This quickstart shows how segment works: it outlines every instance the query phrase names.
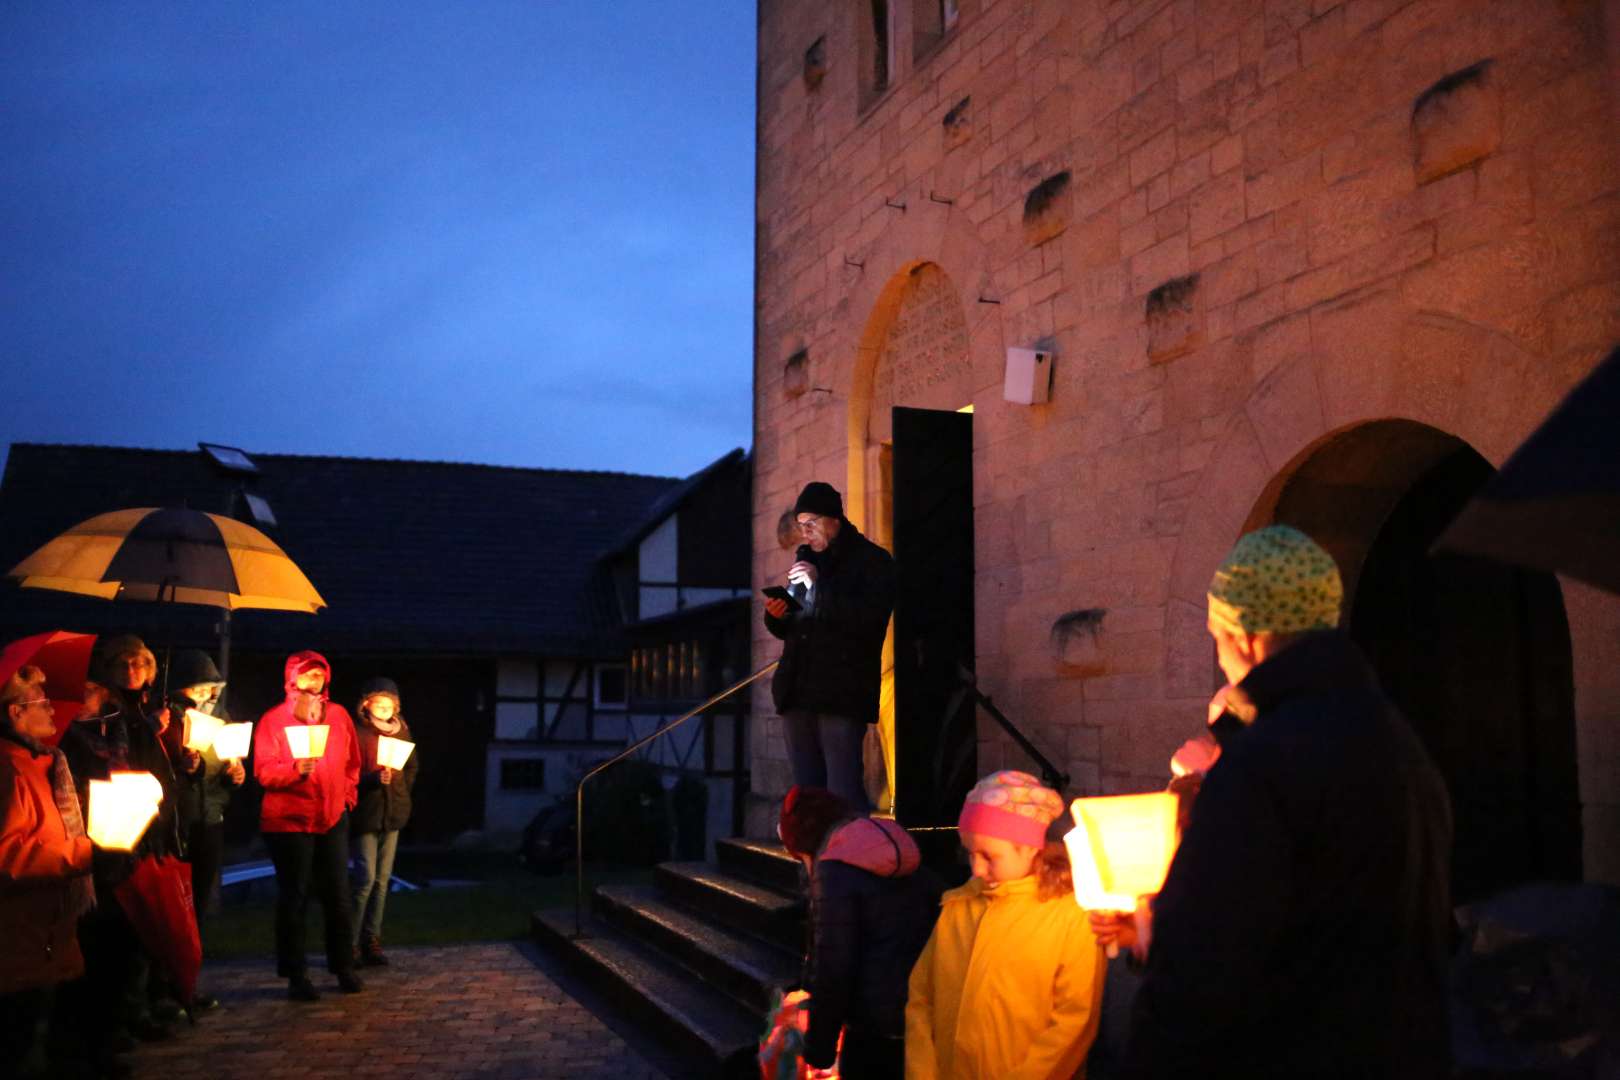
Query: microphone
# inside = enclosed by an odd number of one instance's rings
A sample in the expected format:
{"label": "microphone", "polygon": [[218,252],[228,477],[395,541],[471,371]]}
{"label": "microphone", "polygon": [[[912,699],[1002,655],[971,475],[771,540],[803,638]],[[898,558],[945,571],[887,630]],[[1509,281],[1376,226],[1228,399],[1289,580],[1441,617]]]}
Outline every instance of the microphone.
{"label": "microphone", "polygon": [[[789,592],[795,600],[801,604],[805,602],[809,588],[801,581],[790,583]],[[814,553],[813,549],[807,545],[800,545],[795,552],[796,561],[806,562],[811,561]]]}

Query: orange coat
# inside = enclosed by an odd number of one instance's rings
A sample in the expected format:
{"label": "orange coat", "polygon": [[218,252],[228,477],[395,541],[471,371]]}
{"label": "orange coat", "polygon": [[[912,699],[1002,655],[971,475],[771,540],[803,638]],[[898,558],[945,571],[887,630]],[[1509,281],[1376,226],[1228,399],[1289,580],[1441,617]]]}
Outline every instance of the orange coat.
{"label": "orange coat", "polygon": [[6,943],[0,950],[0,994],[53,985],[76,977],[83,972],[83,960],[77,942],[73,879],[90,873],[92,846],[87,836],[69,837],[54,799],[49,773],[53,758],[50,754],[38,755],[11,739],[0,737],[0,927],[4,927]]}

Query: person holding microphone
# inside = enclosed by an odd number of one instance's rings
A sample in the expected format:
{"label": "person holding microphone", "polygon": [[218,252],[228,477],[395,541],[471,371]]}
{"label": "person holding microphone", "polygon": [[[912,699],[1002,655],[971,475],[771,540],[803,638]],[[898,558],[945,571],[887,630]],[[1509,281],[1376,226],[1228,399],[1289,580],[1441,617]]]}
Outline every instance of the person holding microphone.
{"label": "person holding microphone", "polygon": [[864,786],[861,751],[867,725],[878,721],[882,649],[897,587],[892,555],[863,535],[844,515],[840,493],[824,482],[811,482],[800,493],[793,510],[804,542],[787,574],[787,590],[766,590],[765,628],[785,644],[772,684],[773,701],[782,720],[795,785],[829,789],[861,814],[871,810]]}

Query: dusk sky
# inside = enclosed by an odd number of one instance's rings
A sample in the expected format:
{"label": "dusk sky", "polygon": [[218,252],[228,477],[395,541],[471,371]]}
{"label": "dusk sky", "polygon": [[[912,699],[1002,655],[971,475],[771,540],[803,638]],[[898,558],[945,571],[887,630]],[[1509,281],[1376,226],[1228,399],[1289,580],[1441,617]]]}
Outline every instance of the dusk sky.
{"label": "dusk sky", "polygon": [[750,439],[755,14],[753,0],[714,0],[675,7],[646,0],[440,3],[369,0],[261,4],[167,1],[159,4],[7,4],[0,8],[0,356],[8,377],[0,442],[33,441],[192,449],[200,439],[256,451],[394,457],[685,475]]}

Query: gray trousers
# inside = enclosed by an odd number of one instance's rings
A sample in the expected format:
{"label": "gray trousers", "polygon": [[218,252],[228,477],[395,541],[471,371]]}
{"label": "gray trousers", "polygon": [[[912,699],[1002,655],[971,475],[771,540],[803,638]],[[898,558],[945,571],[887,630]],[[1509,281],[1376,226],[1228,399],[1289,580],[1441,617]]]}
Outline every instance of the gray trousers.
{"label": "gray trousers", "polygon": [[869,813],[871,809],[865,792],[862,752],[867,725],[861,721],[830,714],[793,710],[782,715],[785,736],[794,783],[798,785],[825,788],[845,799],[861,814]]}

